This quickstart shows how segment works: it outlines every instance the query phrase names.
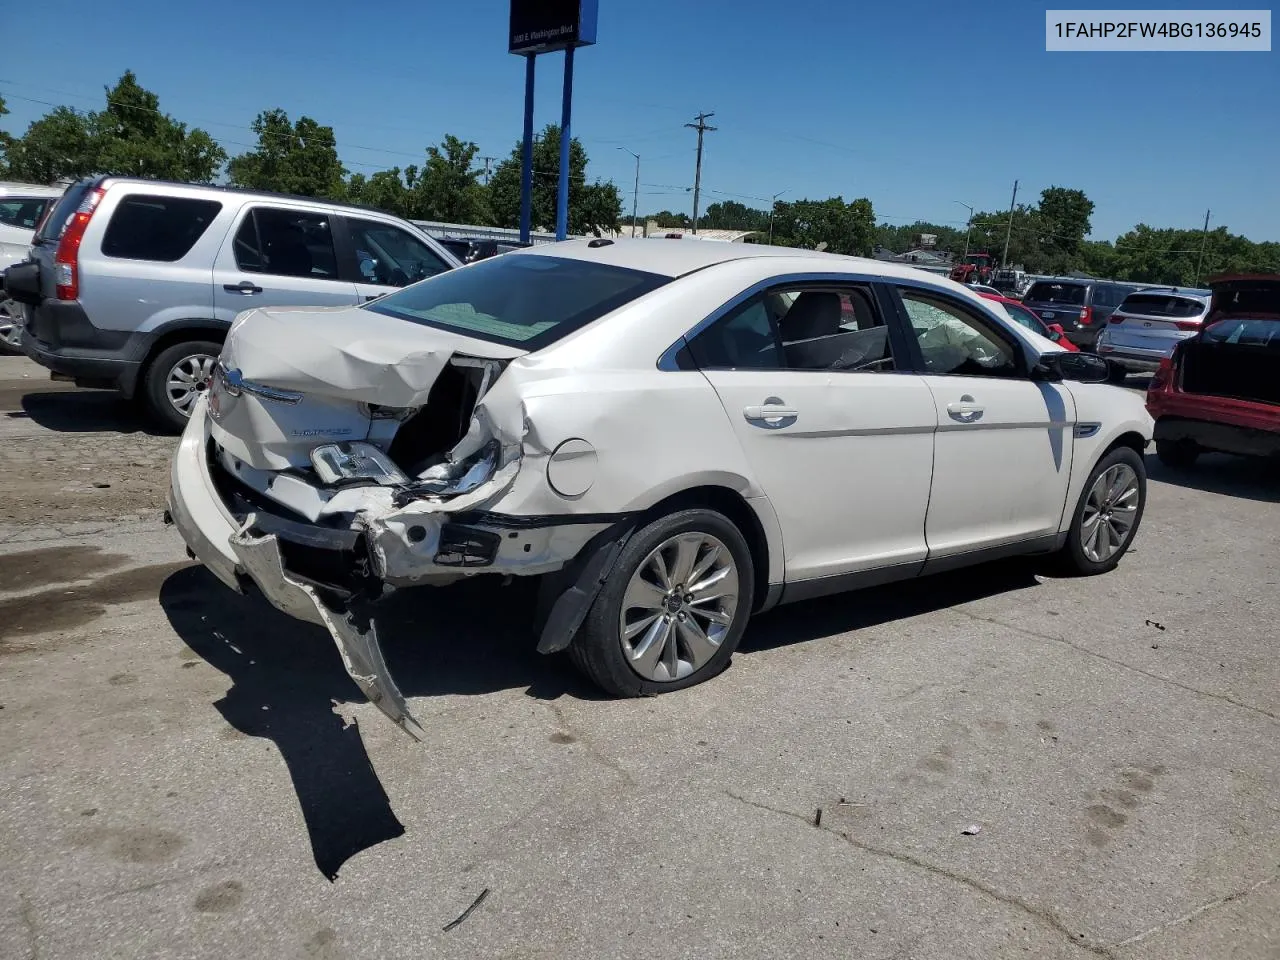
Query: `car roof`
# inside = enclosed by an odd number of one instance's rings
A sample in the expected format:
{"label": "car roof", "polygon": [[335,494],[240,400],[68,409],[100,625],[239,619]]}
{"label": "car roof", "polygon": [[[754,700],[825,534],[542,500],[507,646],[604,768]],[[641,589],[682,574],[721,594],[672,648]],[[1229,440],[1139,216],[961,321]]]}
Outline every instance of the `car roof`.
{"label": "car roof", "polygon": [[511,252],[507,256],[551,256],[597,262],[673,278],[677,278],[717,264],[743,260],[779,258],[812,261],[814,271],[828,269],[906,279],[920,279],[922,274],[936,281],[936,276],[909,266],[862,258],[796,248],[742,243],[693,243],[661,238],[621,238],[614,240],[574,240],[543,244]]}
{"label": "car roof", "polygon": [[1137,289],[1128,294],[1126,298],[1143,295],[1156,295],[1182,297],[1199,300],[1207,302],[1213,293],[1209,290],[1194,288],[1187,288],[1168,286],[1145,286]]}
{"label": "car roof", "polygon": [[64,189],[60,187],[14,182],[0,182],[0,197],[33,198],[55,198],[61,195]]}
{"label": "car roof", "polygon": [[251,189],[232,186],[206,184],[110,175],[88,178],[93,183],[103,188],[119,184],[125,184],[156,188],[172,187],[187,190],[206,190],[268,200],[284,200],[330,208],[336,208],[382,215],[399,220],[403,218],[376,207],[338,202],[322,198]]}

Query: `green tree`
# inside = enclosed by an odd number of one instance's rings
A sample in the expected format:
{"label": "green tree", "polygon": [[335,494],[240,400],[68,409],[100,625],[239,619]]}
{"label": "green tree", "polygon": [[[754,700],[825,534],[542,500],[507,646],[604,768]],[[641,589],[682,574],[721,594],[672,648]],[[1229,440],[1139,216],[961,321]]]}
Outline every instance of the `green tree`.
{"label": "green tree", "polygon": [[159,96],[139,85],[133,71],[125,71],[114,88],[106,88],[106,110],[92,115],[89,125],[96,153],[96,169],[100,172],[140,177],[195,182],[211,182],[226,160],[226,153],[206,131],[197,128],[188,131],[185,125],[159,110]]}
{"label": "green tree", "polygon": [[932,234],[938,237],[936,250],[951,252],[958,257],[964,252],[966,230],[949,226],[920,221],[909,224],[895,226],[884,222],[875,228],[874,240],[875,244],[897,253],[903,253],[915,246],[916,238],[922,234]]}
{"label": "green tree", "polygon": [[60,105],[30,124],[22,137],[10,140],[6,148],[6,176],[13,180],[49,184],[64,176],[76,178],[100,171],[95,144],[90,125],[90,117]]}
{"label": "green tree", "polygon": [[865,256],[871,254],[875,239],[875,221],[871,200],[864,198],[847,203],[839,196],[820,201],[802,200],[778,204],[775,210],[774,227],[774,244],[816,249],[822,244],[827,252]]}
{"label": "green tree", "polygon": [[463,141],[452,135],[446,135],[440,145],[427,148],[425,166],[413,179],[409,205],[414,218],[455,223],[483,224],[489,222],[488,198],[479,178],[480,172],[473,164],[480,148],[474,142]]}
{"label": "green tree", "polygon": [[1082,191],[1053,186],[1042,191],[1032,224],[1036,231],[1040,257],[1039,268],[1048,272],[1061,272],[1079,267],[1082,262],[1082,245],[1091,228],[1091,215],[1096,207]]}
{"label": "green tree", "polygon": [[[570,152],[568,230],[572,234],[598,234],[605,230],[617,230],[622,216],[622,201],[617,187],[611,183],[586,181],[587,155],[578,139],[571,139]],[[560,133],[558,125],[551,124],[545,127],[534,144],[533,163],[532,223],[535,229],[550,230],[555,226],[559,167]],[[517,143],[509,156],[497,165],[489,182],[489,202],[494,223],[501,226],[514,227],[519,225],[520,206],[521,144]]]}
{"label": "green tree", "polygon": [[244,187],[314,197],[341,199],[346,196],[345,170],[338,157],[333,129],[305,116],[292,124],[284,110],[272,109],[259,114],[251,125],[258,139],[257,148],[231,159],[227,171],[232,183]]}
{"label": "green tree", "polygon": [[699,218],[699,228],[762,231],[767,231],[769,223],[769,211],[749,207],[737,201],[729,200],[711,203]]}
{"label": "green tree", "polygon": [[684,213],[677,213],[667,210],[651,214],[638,216],[638,225],[643,228],[644,224],[651,220],[664,227],[692,227],[692,221],[689,215]]}
{"label": "green tree", "polygon": [[364,174],[353,174],[347,181],[345,196],[347,202],[368,206],[402,217],[412,216],[410,209],[410,191],[405,179],[412,180],[416,175],[416,167],[411,165],[403,172],[397,167],[376,172],[366,179]]}

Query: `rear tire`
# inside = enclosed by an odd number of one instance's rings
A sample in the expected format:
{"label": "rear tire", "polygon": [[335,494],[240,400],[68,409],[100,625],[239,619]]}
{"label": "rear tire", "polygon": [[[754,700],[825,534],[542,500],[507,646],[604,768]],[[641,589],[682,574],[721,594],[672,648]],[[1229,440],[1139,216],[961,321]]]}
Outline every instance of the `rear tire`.
{"label": "rear tire", "polygon": [[1065,572],[1070,575],[1092,576],[1113,570],[1129,548],[1138,529],[1145,509],[1147,478],[1143,458],[1130,447],[1117,447],[1101,458],[1090,473],[1075,509],[1066,542],[1058,557]]}
{"label": "rear tire", "polygon": [[0,294],[0,355],[19,355],[23,352],[21,347],[22,331],[22,313],[23,307],[17,301],[7,298]]}
{"label": "rear tire", "polygon": [[148,412],[161,424],[174,432],[181,432],[185,427],[198,396],[206,392],[211,381],[213,369],[222,348],[221,344],[212,341],[192,340],[172,345],[155,356],[147,368],[143,392]]}
{"label": "rear tire", "polygon": [[1162,440],[1156,440],[1156,454],[1160,462],[1165,466],[1176,469],[1183,469],[1193,466],[1201,452],[1194,444],[1188,441]]}
{"label": "rear tire", "polygon": [[753,609],[754,573],[752,555],[743,534],[728,518],[712,510],[698,508],[678,511],[648,523],[630,538],[568,649],[572,662],[605,692],[621,697],[648,696],[683,689],[715,676],[727,667]]}

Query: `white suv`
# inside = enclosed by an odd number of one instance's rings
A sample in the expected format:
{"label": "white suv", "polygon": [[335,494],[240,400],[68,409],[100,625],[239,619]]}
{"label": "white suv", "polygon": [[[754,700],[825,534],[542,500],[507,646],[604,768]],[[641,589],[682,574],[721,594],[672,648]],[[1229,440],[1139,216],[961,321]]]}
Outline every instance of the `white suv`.
{"label": "white suv", "polygon": [[[49,207],[63,192],[63,187],[0,182],[0,270],[27,257],[35,229]],[[19,353],[22,327],[22,305],[0,294],[0,353]]]}

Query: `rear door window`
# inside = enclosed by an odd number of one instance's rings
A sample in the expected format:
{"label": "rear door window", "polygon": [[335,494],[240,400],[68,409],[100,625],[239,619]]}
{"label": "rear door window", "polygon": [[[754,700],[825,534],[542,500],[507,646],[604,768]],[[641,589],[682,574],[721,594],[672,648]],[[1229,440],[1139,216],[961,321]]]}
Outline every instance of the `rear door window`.
{"label": "rear door window", "polygon": [[238,268],[246,272],[330,280],[338,280],[337,262],[329,217],[323,214],[269,207],[255,207],[243,220],[233,240],[233,250]]}
{"label": "rear door window", "polygon": [[0,224],[6,225],[28,230],[34,230],[50,201],[44,198],[13,198],[0,201]]}
{"label": "rear door window", "polygon": [[1087,288],[1084,284],[1055,283],[1053,282],[1037,281],[1028,291],[1024,297],[1024,301],[1080,306],[1084,306]]}
{"label": "rear door window", "polygon": [[195,198],[140,194],[132,194],[122,199],[111,216],[101,246],[102,253],[107,257],[160,262],[175,262],[186,256],[220,211],[223,204],[217,201]]}

